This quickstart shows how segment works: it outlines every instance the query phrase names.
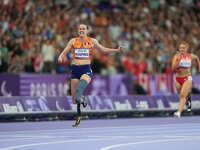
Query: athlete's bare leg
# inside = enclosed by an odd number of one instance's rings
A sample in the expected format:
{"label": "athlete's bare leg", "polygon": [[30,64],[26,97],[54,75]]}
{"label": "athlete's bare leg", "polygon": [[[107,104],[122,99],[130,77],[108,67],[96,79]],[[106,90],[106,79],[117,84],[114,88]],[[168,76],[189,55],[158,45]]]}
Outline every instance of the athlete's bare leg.
{"label": "athlete's bare leg", "polygon": [[178,94],[180,94],[181,88],[182,88],[180,84],[180,82],[179,84],[176,80],[175,82],[175,86]]}
{"label": "athlete's bare leg", "polygon": [[79,80],[80,79],[71,79],[71,91],[73,104],[76,104],[75,94],[77,86],[78,86]]}
{"label": "athlete's bare leg", "polygon": [[182,86],[180,93],[180,101],[178,109],[178,112],[182,113],[180,112],[182,112],[186,101],[186,97],[190,91],[190,90],[192,86],[192,80],[187,80],[187,82],[186,80]]}

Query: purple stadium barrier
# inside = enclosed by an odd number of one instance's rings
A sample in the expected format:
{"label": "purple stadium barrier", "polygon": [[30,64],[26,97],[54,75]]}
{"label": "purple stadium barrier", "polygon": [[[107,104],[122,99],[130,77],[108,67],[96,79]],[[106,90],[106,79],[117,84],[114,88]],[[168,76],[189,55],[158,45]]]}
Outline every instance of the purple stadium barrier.
{"label": "purple stadium barrier", "polygon": [[[169,110],[176,109],[178,105],[179,100],[177,95],[165,96],[160,96],[162,95],[158,96],[86,96],[86,99],[88,103],[88,106],[86,110],[101,111],[121,111],[142,110],[140,111],[149,110]],[[15,113],[22,112],[20,113],[27,112],[31,113],[34,112],[57,112],[72,111],[76,111],[76,105],[72,104],[72,101],[70,96],[66,97],[12,97],[0,97],[0,112],[5,113]],[[192,100],[193,105],[193,109],[199,109],[200,107],[200,95],[193,95]]]}
{"label": "purple stadium barrier", "polygon": [[[30,96],[37,97],[41,96],[50,97],[61,97],[66,96],[67,91],[69,87],[65,82],[71,77],[68,75],[59,75],[37,74],[22,74],[18,75],[6,74],[0,74],[0,96]],[[110,96],[122,96],[131,95],[133,92],[133,81],[132,83],[133,76],[121,74],[121,75],[106,76],[98,75],[94,75],[92,82],[88,86],[84,94],[87,95]],[[142,74],[138,77],[138,81],[143,87],[150,95],[170,95],[177,92],[175,92],[173,76],[160,74],[154,75],[148,75]],[[200,89],[200,76],[193,76],[194,86]]]}

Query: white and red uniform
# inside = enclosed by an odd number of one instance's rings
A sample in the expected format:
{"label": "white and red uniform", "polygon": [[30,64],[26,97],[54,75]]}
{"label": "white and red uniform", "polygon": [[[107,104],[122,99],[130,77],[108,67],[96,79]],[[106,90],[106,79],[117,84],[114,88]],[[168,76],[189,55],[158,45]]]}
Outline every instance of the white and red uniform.
{"label": "white and red uniform", "polygon": [[[182,56],[182,57],[177,68],[177,70],[186,69],[191,68],[192,64],[192,60],[190,55],[189,55],[187,52],[185,56]],[[181,77],[176,77],[176,80],[180,85],[184,85],[182,84],[187,80],[192,80],[192,78],[189,74],[189,76]]]}

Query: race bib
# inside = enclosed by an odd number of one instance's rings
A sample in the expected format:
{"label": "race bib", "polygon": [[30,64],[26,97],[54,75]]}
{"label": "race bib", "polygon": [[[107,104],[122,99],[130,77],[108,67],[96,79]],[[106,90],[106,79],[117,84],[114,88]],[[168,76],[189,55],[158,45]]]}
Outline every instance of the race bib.
{"label": "race bib", "polygon": [[186,60],[182,59],[179,64],[180,67],[184,67],[187,68],[191,67],[191,60]]}
{"label": "race bib", "polygon": [[89,49],[85,48],[76,48],[75,51],[75,58],[78,59],[89,59],[89,55],[90,49],[88,48]]}

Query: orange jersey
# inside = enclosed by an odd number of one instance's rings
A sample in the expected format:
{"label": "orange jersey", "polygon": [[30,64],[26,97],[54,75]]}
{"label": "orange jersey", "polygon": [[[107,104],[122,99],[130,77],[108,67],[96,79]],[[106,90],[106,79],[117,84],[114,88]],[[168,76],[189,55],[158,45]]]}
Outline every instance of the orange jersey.
{"label": "orange jersey", "polygon": [[93,51],[92,46],[92,41],[90,37],[87,37],[85,41],[80,41],[80,39],[78,38],[76,38],[74,43],[73,44],[73,59],[86,60],[91,60],[92,58]]}

